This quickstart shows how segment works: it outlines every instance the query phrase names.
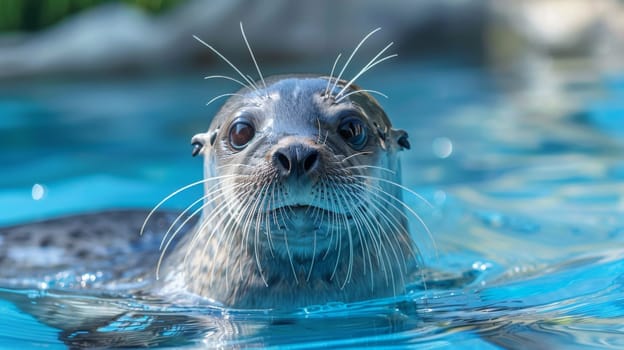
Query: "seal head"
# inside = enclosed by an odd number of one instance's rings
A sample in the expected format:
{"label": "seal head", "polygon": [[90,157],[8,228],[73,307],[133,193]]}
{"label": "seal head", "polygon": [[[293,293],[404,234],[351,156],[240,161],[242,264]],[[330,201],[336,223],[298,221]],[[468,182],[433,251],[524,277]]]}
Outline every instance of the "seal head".
{"label": "seal head", "polygon": [[404,290],[404,278],[413,264],[416,254],[408,229],[401,196],[398,151],[409,147],[406,132],[393,128],[385,112],[371,95],[355,86],[345,86],[345,82],[318,76],[280,76],[267,79],[262,88],[245,88],[230,97],[214,118],[208,131],[192,137],[193,154],[203,154],[205,177],[203,214],[193,233],[185,238],[164,263],[168,272],[166,277],[191,292],[236,308],[289,308],[336,301],[346,302],[398,294]]}

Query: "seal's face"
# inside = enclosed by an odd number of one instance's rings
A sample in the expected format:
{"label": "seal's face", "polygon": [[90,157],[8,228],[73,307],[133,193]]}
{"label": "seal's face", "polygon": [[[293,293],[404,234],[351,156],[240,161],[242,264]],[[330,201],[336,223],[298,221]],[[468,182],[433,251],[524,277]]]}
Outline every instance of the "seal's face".
{"label": "seal's face", "polygon": [[[202,144],[206,160],[207,177],[222,177],[218,184],[210,183],[206,185],[206,193],[213,203],[205,214],[209,219],[215,211],[228,215],[227,231],[238,232],[255,249],[261,248],[277,254],[304,256],[323,254],[348,240],[364,240],[359,233],[369,226],[381,226],[370,219],[372,214],[393,203],[393,199],[401,196],[394,190],[388,189],[384,181],[398,181],[396,151],[406,145],[406,133],[392,129],[386,114],[369,94],[355,93],[344,99],[336,99],[331,93],[326,94],[328,83],[326,77],[271,79],[266,89],[259,91],[242,91],[222,108],[207,133],[196,135],[192,141]],[[398,226],[402,219],[388,214],[386,220]]]}
{"label": "seal's face", "polygon": [[397,152],[409,146],[405,131],[393,129],[384,111],[369,94],[334,78],[290,77],[267,79],[265,88],[245,88],[229,99],[215,117],[208,131],[193,137],[194,153],[205,155],[205,192],[202,218],[184,251],[185,284],[190,291],[241,307],[270,307],[316,303],[328,300],[356,300],[373,296],[391,295],[401,290],[410,260],[416,254],[408,231],[405,210],[411,211],[401,199],[400,170]]}

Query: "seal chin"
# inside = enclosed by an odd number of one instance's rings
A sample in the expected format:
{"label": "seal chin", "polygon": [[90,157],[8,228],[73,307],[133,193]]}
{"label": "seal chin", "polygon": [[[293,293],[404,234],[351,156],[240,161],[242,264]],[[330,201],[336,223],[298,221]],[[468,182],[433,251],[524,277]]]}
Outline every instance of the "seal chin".
{"label": "seal chin", "polygon": [[[314,256],[331,249],[332,243],[336,244],[340,240],[339,236],[345,235],[348,231],[347,227],[352,227],[354,220],[353,214],[338,212],[333,208],[329,208],[308,204],[295,204],[293,205],[283,205],[268,212],[268,216],[274,218],[267,222],[268,228],[271,238],[266,243],[270,244],[269,248],[273,248],[283,246],[281,250],[297,256],[306,257]],[[345,241],[349,238],[342,237]]]}

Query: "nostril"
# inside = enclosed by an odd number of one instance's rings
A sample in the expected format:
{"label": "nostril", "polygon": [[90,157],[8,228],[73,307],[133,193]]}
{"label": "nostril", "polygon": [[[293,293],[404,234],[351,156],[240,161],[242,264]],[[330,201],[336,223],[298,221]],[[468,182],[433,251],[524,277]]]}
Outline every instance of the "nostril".
{"label": "nostril", "polygon": [[315,150],[312,150],[304,160],[303,165],[303,169],[306,173],[309,172],[315,168],[319,161],[319,152]]}
{"label": "nostril", "polygon": [[277,161],[277,166],[278,164],[281,168],[287,172],[289,172],[291,166],[289,158],[281,152],[276,152],[275,154],[275,158]]}
{"label": "nostril", "polygon": [[294,143],[278,149],[274,150],[272,158],[273,167],[277,170],[280,177],[284,178],[292,176],[296,178],[313,176],[314,172],[322,161],[320,151],[304,144]]}

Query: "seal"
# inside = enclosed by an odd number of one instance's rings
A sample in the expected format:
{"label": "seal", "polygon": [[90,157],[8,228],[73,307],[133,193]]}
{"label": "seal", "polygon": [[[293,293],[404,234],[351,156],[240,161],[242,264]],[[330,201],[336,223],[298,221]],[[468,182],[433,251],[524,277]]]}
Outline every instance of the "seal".
{"label": "seal", "polygon": [[404,279],[415,252],[408,230],[401,193],[398,151],[409,147],[406,132],[393,128],[385,112],[370,94],[347,82],[328,77],[288,75],[266,79],[262,88],[244,88],[229,98],[214,118],[208,130],[193,137],[194,153],[204,155],[204,200],[200,222],[162,263],[166,285],[179,285],[191,292],[237,308],[284,308],[338,301],[346,302],[393,295],[404,291]]}
{"label": "seal", "polygon": [[[202,180],[183,187],[165,198],[150,213],[138,211],[89,214],[24,225],[2,230],[4,241],[32,242],[38,249],[39,262],[29,259],[33,250],[18,242],[1,245],[6,251],[0,259],[24,267],[41,279],[49,280],[58,266],[87,266],[64,273],[72,277],[70,287],[117,288],[128,285],[132,294],[164,296],[170,300],[176,296],[198,296],[232,308],[249,309],[289,309],[330,302],[347,302],[398,295],[404,291],[407,276],[418,269],[418,250],[408,230],[408,215],[418,216],[401,198],[406,188],[401,185],[400,151],[410,148],[407,132],[393,127],[385,111],[372,95],[380,92],[359,88],[354,81],[369,69],[395,55],[381,56],[392,44],[387,45],[350,80],[341,78],[347,66],[359,48],[376,30],[368,34],[356,47],[338,74],[334,76],[339,54],[329,75],[286,75],[263,78],[241,25],[241,32],[261,79],[254,82],[211,46],[196,38],[222,58],[240,75],[240,80],[227,76],[209,76],[233,81],[243,86],[238,92],[220,95],[210,101],[228,97],[206,130],[192,137],[193,156],[201,155],[204,159]],[[177,216],[159,211],[161,205],[175,194],[197,185],[203,185],[205,194]],[[106,237],[115,241],[115,264],[108,272],[108,282],[88,272],[101,269],[107,250],[88,249]],[[157,281],[151,282],[149,277],[139,272],[156,250],[150,248],[155,236],[163,233],[156,268]],[[5,269],[18,272],[0,274],[0,282],[10,280],[14,286],[21,269]],[[140,231],[148,236],[147,243],[140,244],[127,233]],[[90,237],[86,244],[75,244],[80,237]],[[133,255],[132,264],[125,264],[124,255]],[[144,218],[142,227],[137,218]],[[56,287],[66,285],[55,281]]]}
{"label": "seal", "polygon": [[418,254],[408,231],[406,209],[415,214],[402,200],[399,151],[410,148],[406,131],[393,128],[387,115],[372,95],[376,90],[364,90],[354,84],[355,80],[372,67],[396,55],[381,56],[392,44],[387,45],[349,81],[341,79],[346,67],[360,47],[377,29],[368,34],[356,47],[336,77],[332,75],[341,56],[339,54],[329,76],[305,75],[286,75],[264,79],[241,25],[241,32],[261,80],[253,82],[218,51],[200,39],[194,37],[222,58],[239,74],[243,81],[225,76],[211,76],[206,78],[226,78],[244,86],[237,93],[220,95],[230,97],[216,115],[207,131],[192,137],[193,155],[204,156],[203,205],[189,217],[201,212],[201,218],[192,233],[183,238],[165,259],[165,253],[177,235],[167,232],[157,270],[159,278],[162,272],[164,288],[184,290],[235,308],[291,308],[334,301],[345,302],[396,295],[404,291],[405,277],[413,269]]}
{"label": "seal", "polygon": [[[360,46],[376,29],[358,44],[335,77],[334,72],[342,55],[338,55],[329,75],[282,75],[264,79],[241,27],[241,31],[259,75],[259,81],[253,81],[216,50],[200,40],[239,73],[240,79],[224,76],[206,77],[231,80],[243,86],[238,92],[217,96],[208,103],[228,97],[205,131],[191,137],[192,156],[203,156],[203,179],[176,190],[150,210],[123,210],[89,213],[0,228],[0,287],[0,300],[6,300],[45,323],[62,330],[58,338],[72,347],[110,347],[166,345],[172,330],[203,333],[192,327],[206,323],[230,328],[227,318],[213,316],[201,317],[155,312],[146,317],[136,317],[137,309],[117,301],[119,296],[167,305],[205,304],[242,309],[269,309],[288,310],[331,302],[348,302],[399,295],[414,272],[422,272],[418,250],[408,230],[409,215],[421,219],[401,198],[405,192],[419,196],[401,185],[400,151],[410,148],[407,132],[395,128],[374,95],[381,92],[359,88],[354,81],[369,69],[396,55],[381,56],[392,44],[387,45],[350,80],[342,79],[343,73]],[[180,213],[160,210],[163,203],[184,190],[202,185],[204,194]],[[124,337],[108,330],[131,322],[133,333]],[[32,295],[11,290],[45,290],[33,303]],[[98,302],[88,302],[91,290],[99,296]]]}

